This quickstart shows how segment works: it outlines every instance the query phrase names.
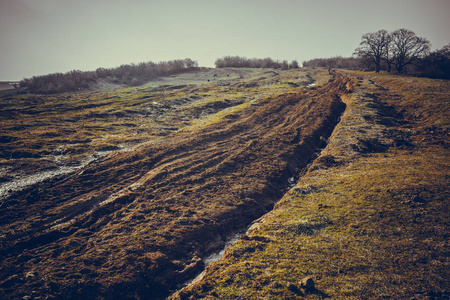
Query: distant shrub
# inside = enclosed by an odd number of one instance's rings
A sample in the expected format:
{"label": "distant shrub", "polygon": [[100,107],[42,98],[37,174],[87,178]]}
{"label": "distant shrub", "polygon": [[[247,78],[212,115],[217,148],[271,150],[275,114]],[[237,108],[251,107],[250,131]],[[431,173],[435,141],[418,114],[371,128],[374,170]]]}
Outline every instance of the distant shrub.
{"label": "distant shrub", "polygon": [[76,70],[65,73],[57,73],[34,77],[25,79],[20,82],[20,86],[27,89],[29,93],[46,94],[66,92],[70,92],[89,88],[101,79],[108,81],[112,83],[121,84],[131,86],[135,86],[157,77],[172,75],[195,69],[198,67],[197,62],[187,58],[183,60],[176,60],[157,63],[149,62],[145,63],[124,65],[114,68],[107,69],[103,68],[99,68],[95,71],[80,71]]}
{"label": "distant shrub", "polygon": [[350,57],[347,58],[340,56],[329,58],[318,58],[303,62],[303,67],[312,68],[325,68],[329,70],[333,68],[337,68],[353,70],[359,70],[365,68],[364,63],[361,59]]}
{"label": "distant shrub", "polygon": [[441,49],[432,52],[418,63],[416,67],[416,71],[418,75],[433,78],[446,79],[450,79],[450,44],[445,46]]}
{"label": "distant shrub", "polygon": [[283,69],[298,68],[299,66],[297,61],[293,60],[290,64],[285,60],[281,61],[274,60],[270,58],[265,58],[261,59],[255,58],[249,58],[237,56],[224,56],[226,57],[216,59],[215,64],[216,68],[224,68],[228,67],[241,68],[268,68]]}

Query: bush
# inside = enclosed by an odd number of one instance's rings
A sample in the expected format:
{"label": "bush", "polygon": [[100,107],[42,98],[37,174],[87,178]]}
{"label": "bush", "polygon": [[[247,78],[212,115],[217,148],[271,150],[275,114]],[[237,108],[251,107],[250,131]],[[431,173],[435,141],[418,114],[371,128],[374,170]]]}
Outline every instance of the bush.
{"label": "bush", "polygon": [[286,60],[282,61],[276,61],[270,58],[266,58],[262,59],[254,58],[248,59],[250,58],[235,56],[226,56],[222,58],[218,58],[215,63],[216,68],[224,68],[228,67],[241,68],[270,68],[281,69],[298,68],[298,62],[294,60],[289,64]]}
{"label": "bush", "polygon": [[199,66],[196,61],[187,58],[183,60],[176,60],[165,62],[155,63],[151,62],[145,63],[125,65],[110,69],[100,68],[95,71],[82,71],[74,70],[64,74],[58,73],[40,76],[35,76],[31,78],[25,79],[20,82],[20,86],[26,88],[29,93],[46,94],[66,92],[70,92],[89,88],[101,79],[114,83],[134,86],[157,77],[172,75],[195,69]]}

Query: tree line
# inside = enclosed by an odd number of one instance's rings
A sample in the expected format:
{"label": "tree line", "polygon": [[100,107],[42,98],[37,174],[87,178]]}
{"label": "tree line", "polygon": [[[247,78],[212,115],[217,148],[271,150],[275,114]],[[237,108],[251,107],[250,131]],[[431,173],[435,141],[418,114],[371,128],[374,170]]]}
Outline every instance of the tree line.
{"label": "tree line", "polygon": [[[326,68],[330,71],[334,68],[339,68],[357,70],[372,70],[378,73],[383,69],[390,73],[393,69],[400,74],[404,73],[435,78],[450,79],[450,44],[430,53],[431,45],[427,38],[419,37],[412,31],[407,29],[399,29],[392,32],[381,30],[363,35],[360,44],[355,50],[352,57],[346,57],[318,58],[303,62],[303,67],[316,68],[321,67]],[[90,88],[101,80],[112,83],[128,86],[136,86],[158,77],[172,75],[196,69],[198,68],[198,62],[187,58],[183,60],[175,60],[156,63],[150,62],[135,64],[122,65],[116,68],[99,68],[95,71],[81,71],[75,70],[65,73],[57,73],[23,79],[20,83],[20,87],[31,93],[49,94],[53,93],[70,92]],[[237,68],[270,68],[286,70],[299,67],[298,61],[294,60],[289,63],[287,60],[279,61],[267,57],[262,59],[236,56],[225,56],[214,61],[216,68],[232,67]]]}
{"label": "tree line", "polygon": [[376,32],[364,34],[361,39],[360,45],[356,48],[351,58],[336,57],[321,59],[315,59],[303,62],[303,67],[323,67],[329,69],[336,68],[368,70],[372,70],[378,73],[382,70],[389,72],[393,70],[400,74],[406,73],[421,76],[435,78],[450,79],[450,44],[432,52],[430,42],[425,38],[417,36],[413,31],[406,29],[399,29],[392,32],[384,30],[380,30]]}
{"label": "tree line", "polygon": [[151,62],[124,65],[114,68],[99,68],[95,71],[81,71],[75,70],[65,73],[57,73],[23,79],[20,83],[20,87],[26,89],[29,93],[49,94],[53,93],[70,92],[89,88],[97,83],[101,79],[111,83],[129,86],[136,86],[158,77],[172,75],[196,69],[198,68],[198,62],[191,59],[187,58],[183,60],[178,60],[166,61],[157,63]]}
{"label": "tree line", "polygon": [[362,62],[360,59],[353,57],[347,57],[337,56],[330,58],[318,58],[303,62],[303,67],[312,68],[325,68],[331,71],[331,69],[336,68],[346,69],[353,70],[359,70],[363,67]]}
{"label": "tree line", "polygon": [[216,68],[224,68],[228,67],[239,68],[266,68],[283,69],[285,70],[293,68],[298,68],[299,66],[298,61],[294,60],[289,64],[287,60],[280,61],[269,58],[257,59],[259,58],[249,58],[237,56],[224,56],[226,57],[216,59],[215,64]]}

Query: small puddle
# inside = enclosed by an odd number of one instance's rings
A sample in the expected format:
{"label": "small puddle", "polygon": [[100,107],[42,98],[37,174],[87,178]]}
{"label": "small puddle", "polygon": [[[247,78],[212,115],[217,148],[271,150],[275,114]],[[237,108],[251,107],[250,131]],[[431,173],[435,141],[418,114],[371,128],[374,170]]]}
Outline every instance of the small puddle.
{"label": "small puddle", "polygon": [[183,283],[178,286],[178,290],[180,290],[185,287],[190,285],[192,283],[199,279],[203,276],[204,272],[210,263],[220,260],[223,256],[226,250],[241,238],[241,235],[247,232],[249,226],[246,226],[246,227],[231,235],[227,238],[224,245],[222,249],[218,250],[207,256],[202,258],[205,265],[203,271],[198,274],[193,278],[190,279]]}
{"label": "small puddle", "polygon": [[244,230],[241,230],[235,233],[229,237],[228,238],[225,243],[222,249],[211,254],[205,258],[203,260],[205,264],[205,267],[211,263],[219,260],[224,254],[226,249],[228,248],[240,239],[241,235],[245,233],[247,229],[246,227]]}

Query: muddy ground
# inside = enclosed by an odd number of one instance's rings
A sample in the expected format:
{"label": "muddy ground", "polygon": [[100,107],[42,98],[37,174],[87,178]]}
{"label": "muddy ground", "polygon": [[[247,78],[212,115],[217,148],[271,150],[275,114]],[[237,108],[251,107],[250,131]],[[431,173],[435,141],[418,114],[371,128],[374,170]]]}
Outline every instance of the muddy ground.
{"label": "muddy ground", "polygon": [[[148,143],[132,151],[121,152],[102,158],[67,176],[58,176],[17,192],[0,207],[0,223],[2,230],[0,249],[1,256],[0,295],[4,298],[20,298],[26,296],[43,299],[48,298],[130,299],[139,298],[156,299],[165,297],[204,268],[203,258],[222,246],[227,236],[269,211],[286,190],[289,178],[298,175],[315,156],[317,151],[324,146],[345,107],[339,96],[352,91],[350,78],[340,75],[332,78],[328,83],[307,89],[296,86],[287,93],[266,97],[225,115],[206,126],[170,133],[153,143]],[[236,89],[250,89],[267,78],[235,86]]]}
{"label": "muddy ground", "polygon": [[313,81],[314,71],[305,72],[288,70],[284,71],[268,69],[203,69],[159,79],[139,87],[105,90],[103,89],[53,95],[21,95],[0,97],[0,203],[11,194],[32,184],[53,177],[70,173],[112,152],[129,150],[146,142],[156,142],[172,132],[183,130],[193,131],[219,119],[235,110],[240,110],[272,95],[284,94]]}

